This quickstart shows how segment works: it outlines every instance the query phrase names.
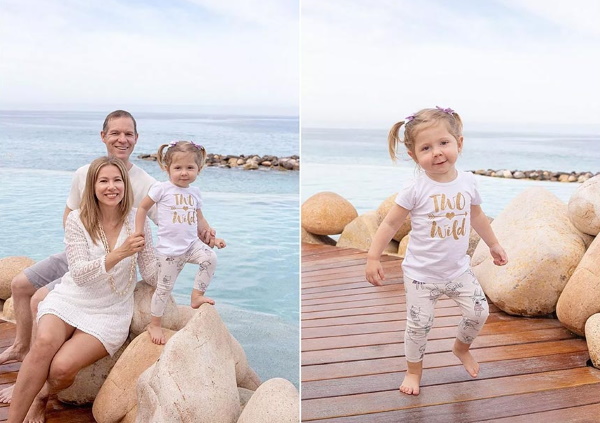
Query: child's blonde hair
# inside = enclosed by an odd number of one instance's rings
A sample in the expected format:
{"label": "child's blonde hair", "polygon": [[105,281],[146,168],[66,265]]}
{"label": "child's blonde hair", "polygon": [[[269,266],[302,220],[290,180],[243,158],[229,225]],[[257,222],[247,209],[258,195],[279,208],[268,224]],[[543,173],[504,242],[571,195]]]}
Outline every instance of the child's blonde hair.
{"label": "child's blonde hair", "polygon": [[189,153],[193,153],[195,156],[195,161],[200,171],[204,167],[206,159],[206,152],[203,146],[194,143],[190,141],[175,141],[168,144],[164,144],[159,147],[157,154],[157,161],[162,170],[168,171],[172,161],[173,154],[178,152]]}
{"label": "child's blonde hair", "polygon": [[98,199],[95,192],[95,183],[97,182],[99,173],[103,167],[112,165],[119,169],[124,185],[123,197],[118,206],[120,223],[124,222],[133,205],[133,194],[127,169],[123,161],[117,158],[104,156],[96,159],[90,165],[86,177],[86,182],[80,206],[80,218],[84,226],[94,243],[100,240],[100,229],[101,213]]}
{"label": "child's blonde hair", "polygon": [[[445,122],[449,133],[453,135],[458,140],[462,135],[463,124],[460,116],[450,108],[443,108],[437,107],[431,108],[423,109],[399,122],[393,125],[389,132],[388,141],[389,154],[394,162],[397,158],[397,150],[400,143],[404,144],[407,150],[411,152],[415,155],[415,138],[420,131],[439,122]],[[403,139],[401,139],[398,133],[403,124],[405,126]]]}

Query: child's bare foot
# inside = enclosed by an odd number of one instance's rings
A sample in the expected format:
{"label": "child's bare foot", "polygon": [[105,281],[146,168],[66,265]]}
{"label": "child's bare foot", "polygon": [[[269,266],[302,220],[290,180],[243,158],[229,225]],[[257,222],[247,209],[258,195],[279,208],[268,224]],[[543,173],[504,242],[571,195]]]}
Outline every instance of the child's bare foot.
{"label": "child's bare foot", "polygon": [[196,289],[193,289],[191,297],[191,307],[195,309],[199,308],[203,303],[207,303],[213,305],[216,303],[213,299],[204,296],[204,292],[202,292]]}
{"label": "child's bare foot", "polygon": [[12,395],[14,389],[14,385],[12,385],[8,387],[1,390],[0,391],[0,403],[10,404],[11,403]]}
{"label": "child's bare foot", "polygon": [[420,391],[420,383],[421,375],[415,374],[410,373],[407,371],[404,379],[399,389],[403,393],[409,395],[419,395]]}
{"label": "child's bare foot", "polygon": [[475,379],[478,375],[480,367],[478,362],[474,359],[469,350],[471,344],[466,344],[456,339],[453,349],[453,353],[458,357],[469,374]]}
{"label": "child's bare foot", "polygon": [[158,345],[162,345],[165,344],[166,339],[163,331],[161,326],[155,325],[154,326],[151,322],[146,328],[151,338],[152,342]]}
{"label": "child's bare foot", "polygon": [[24,420],[24,423],[46,423],[45,414],[48,397],[44,397],[36,396]]}
{"label": "child's bare foot", "polygon": [[419,395],[420,391],[420,382],[422,374],[422,367],[423,363],[422,361],[416,362],[411,362],[407,361],[407,370],[403,381],[399,389],[403,393],[409,395]]}

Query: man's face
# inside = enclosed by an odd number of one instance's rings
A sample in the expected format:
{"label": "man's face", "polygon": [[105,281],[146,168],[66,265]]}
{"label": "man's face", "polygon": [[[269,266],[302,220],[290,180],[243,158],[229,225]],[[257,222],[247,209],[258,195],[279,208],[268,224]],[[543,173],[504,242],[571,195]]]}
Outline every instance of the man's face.
{"label": "man's face", "polygon": [[107,130],[101,132],[102,141],[105,143],[109,157],[115,157],[120,159],[127,163],[139,136],[135,133],[134,126],[132,119],[128,117],[119,117],[108,120]]}

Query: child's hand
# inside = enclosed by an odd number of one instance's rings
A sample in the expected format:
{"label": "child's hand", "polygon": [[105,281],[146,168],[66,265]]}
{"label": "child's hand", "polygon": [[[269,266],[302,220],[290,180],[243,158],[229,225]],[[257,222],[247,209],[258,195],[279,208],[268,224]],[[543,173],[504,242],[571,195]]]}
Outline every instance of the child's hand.
{"label": "child's hand", "polygon": [[375,286],[381,286],[382,282],[385,278],[384,272],[380,260],[368,259],[367,258],[367,262],[365,270],[365,274],[366,280],[370,283]]}
{"label": "child's hand", "polygon": [[508,263],[508,260],[507,255],[505,251],[499,243],[495,244],[490,247],[490,253],[493,259],[493,263],[498,266],[502,266]]}
{"label": "child's hand", "polygon": [[218,238],[214,238],[214,246],[218,248],[219,249],[225,248],[226,247],[226,243],[224,239]]}

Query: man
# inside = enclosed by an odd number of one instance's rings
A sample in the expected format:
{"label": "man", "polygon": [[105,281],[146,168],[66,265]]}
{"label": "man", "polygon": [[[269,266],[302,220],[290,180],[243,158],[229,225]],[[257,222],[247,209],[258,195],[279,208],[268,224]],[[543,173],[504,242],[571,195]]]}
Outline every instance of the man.
{"label": "man", "polygon": [[[13,360],[22,361],[29,350],[32,336],[33,320],[37,311],[37,305],[59,281],[68,270],[66,255],[63,251],[39,262],[21,272],[13,279],[11,284],[15,318],[17,325],[14,343],[0,355],[0,364]],[[101,133],[101,138],[106,147],[108,156],[120,158],[125,164],[130,177],[134,195],[134,208],[145,197],[150,187],[157,181],[129,160],[138,139],[136,121],[129,112],[122,110],[117,110],[110,113],[105,119]],[[79,168],[75,173],[63,218],[63,226],[68,215],[71,211],[79,208],[87,174],[89,164]],[[0,391],[0,402],[9,403],[12,398],[13,385]],[[150,210],[149,216],[154,222],[155,218],[155,210]]]}

